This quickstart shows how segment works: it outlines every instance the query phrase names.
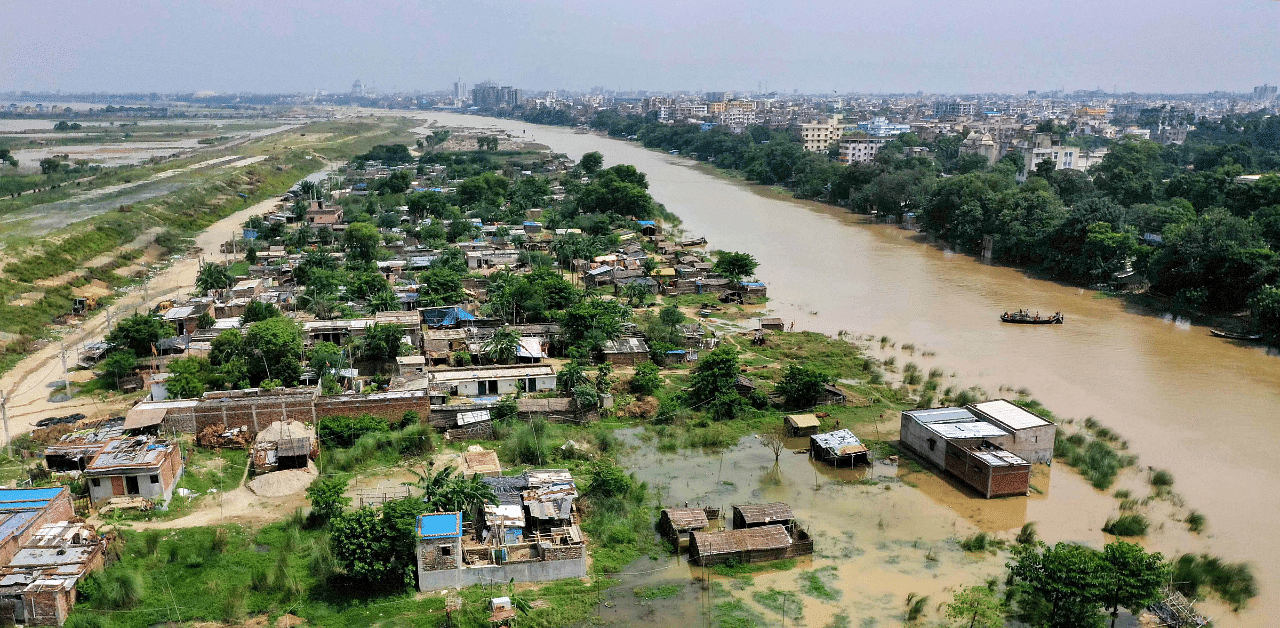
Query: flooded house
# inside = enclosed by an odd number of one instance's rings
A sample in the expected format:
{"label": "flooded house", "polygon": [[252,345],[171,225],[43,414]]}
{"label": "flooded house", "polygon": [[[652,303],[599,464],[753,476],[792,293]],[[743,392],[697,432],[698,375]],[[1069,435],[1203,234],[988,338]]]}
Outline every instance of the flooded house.
{"label": "flooded house", "polygon": [[124,437],[111,440],[84,470],[84,476],[88,479],[90,499],[95,505],[115,497],[138,497],[152,502],[165,504],[171,499],[175,486],[183,471],[183,462],[178,444],[147,437]]}
{"label": "flooded house", "polygon": [[820,428],[820,421],[814,413],[806,414],[786,415],[784,419],[785,432],[787,436],[792,437],[812,436],[817,433]]}
{"label": "flooded house", "polygon": [[1054,446],[1056,435],[1056,424],[1033,413],[1007,400],[1001,399],[968,405],[967,408],[977,417],[988,421],[1004,429],[1012,435],[1010,442],[1000,443],[1003,448],[1032,463],[1052,464]]}
{"label": "flooded house", "polygon": [[699,566],[710,566],[732,562],[746,563],[767,561],[810,554],[814,551],[812,539],[796,521],[789,505],[781,502],[764,504],[745,504],[732,506],[732,530],[712,532],[702,531],[691,531],[689,545],[690,561]]}
{"label": "flooded house", "polygon": [[1029,491],[1032,464],[993,443],[984,440],[978,443],[966,444],[951,442],[946,443],[946,470],[962,480],[986,498],[1026,495]]}
{"label": "flooded house", "polygon": [[775,331],[784,331],[783,319],[776,317],[766,317],[760,319],[760,325],[761,329]]}
{"label": "flooded house", "polygon": [[75,604],[77,583],[89,573],[103,567],[105,543],[88,524],[60,521],[42,525],[0,571],[0,622],[7,626],[15,624],[57,626],[63,625]]}
{"label": "flooded house", "polygon": [[673,546],[678,552],[690,544],[692,533],[707,530],[711,524],[703,508],[668,508],[661,511],[657,527],[659,534]]}
{"label": "flooded house", "polygon": [[985,419],[965,408],[940,408],[936,409],[903,411],[901,417],[901,442],[908,451],[961,480],[987,498],[1015,495],[1025,495],[1029,489],[1031,466],[1029,461],[1008,449],[1015,441],[1015,435],[1003,427]]}
{"label": "flooded house", "polygon": [[868,449],[849,429],[841,429],[835,431],[810,435],[810,447],[809,454],[811,458],[819,460],[836,467],[870,463],[870,454]]}

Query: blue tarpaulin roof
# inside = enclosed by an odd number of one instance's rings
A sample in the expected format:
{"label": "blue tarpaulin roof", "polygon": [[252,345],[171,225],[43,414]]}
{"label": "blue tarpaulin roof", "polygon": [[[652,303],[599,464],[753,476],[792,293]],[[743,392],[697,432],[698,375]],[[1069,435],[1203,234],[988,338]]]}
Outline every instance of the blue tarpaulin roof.
{"label": "blue tarpaulin roof", "polygon": [[638,224],[646,226],[656,226],[656,222],[655,221],[647,220],[640,220],[642,221],[637,221]]}
{"label": "blue tarpaulin roof", "polygon": [[475,320],[475,316],[459,307],[455,306],[445,306],[447,307],[425,308],[421,310],[422,314],[423,323],[430,327],[435,326],[435,327],[455,324],[460,321]]}
{"label": "blue tarpaulin roof", "polygon": [[58,488],[20,489],[8,489],[0,490],[0,510],[40,508],[59,495],[65,489]]}
{"label": "blue tarpaulin roof", "polygon": [[433,538],[449,538],[461,536],[461,513],[453,512],[451,513],[437,513],[420,515],[418,519],[418,537],[424,539]]}

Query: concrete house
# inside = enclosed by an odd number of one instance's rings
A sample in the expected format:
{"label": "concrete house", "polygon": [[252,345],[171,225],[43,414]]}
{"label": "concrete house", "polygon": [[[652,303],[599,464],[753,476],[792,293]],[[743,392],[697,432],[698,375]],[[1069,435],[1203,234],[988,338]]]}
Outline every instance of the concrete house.
{"label": "concrete house", "polygon": [[427,373],[428,384],[433,387],[447,387],[456,391],[456,395],[470,397],[507,395],[522,392],[530,393],[554,390],[556,386],[556,374],[550,364],[521,364],[519,365],[501,365],[432,370]]}
{"label": "concrete house", "polygon": [[7,564],[19,550],[23,546],[27,543],[35,532],[48,523],[68,520],[75,517],[69,491],[64,487],[50,488],[0,489],[0,564]]}
{"label": "concrete house", "polygon": [[182,474],[184,467],[180,449],[177,444],[150,437],[124,437],[111,440],[85,469],[84,476],[88,479],[90,498],[94,505],[115,497],[138,497],[155,502],[166,503],[171,499],[175,487]]}
{"label": "concrete house", "polygon": [[1012,436],[1002,428],[977,418],[969,410],[962,408],[940,408],[923,410],[908,410],[901,413],[900,439],[903,445],[910,451],[940,469],[946,469],[946,443],[952,441],[964,443],[976,443],[984,440],[1003,446],[1012,441]]}
{"label": "concrete house", "polygon": [[0,623],[10,624],[62,626],[76,602],[76,585],[85,575],[103,567],[105,542],[86,524],[62,521],[41,526],[15,555],[0,570]]}
{"label": "concrete house", "polygon": [[976,416],[1004,429],[1012,435],[1011,441],[998,444],[1005,449],[1025,460],[1032,463],[1052,464],[1054,446],[1056,435],[1056,424],[1006,400],[1001,399],[986,402],[971,404],[966,407]]}

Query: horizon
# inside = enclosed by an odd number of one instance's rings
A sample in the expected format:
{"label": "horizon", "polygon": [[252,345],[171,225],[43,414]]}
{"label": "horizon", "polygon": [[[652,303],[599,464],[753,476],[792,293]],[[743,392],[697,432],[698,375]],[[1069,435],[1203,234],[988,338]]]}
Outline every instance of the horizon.
{"label": "horizon", "polygon": [[489,1],[404,7],[382,0],[366,4],[341,0],[321,7],[290,0],[266,6],[239,0],[219,0],[206,5],[145,0],[124,8],[74,0],[60,5],[24,3],[11,8],[10,23],[24,25],[0,42],[0,91],[48,93],[251,93],[256,94],[345,93],[355,79],[381,94],[447,90],[456,79],[471,85],[489,79],[526,90],[695,92],[716,91],[793,94],[1011,94],[1058,89],[1127,94],[1241,93],[1256,85],[1277,83],[1280,51],[1264,42],[1280,41],[1279,3],[1262,0],[1223,6],[1192,2],[1109,4],[1094,0],[1032,12],[1008,0],[989,3],[980,11],[915,0],[885,10],[868,2],[788,5],[756,1],[731,5],[706,5],[693,12],[680,2],[604,7],[579,0],[562,3],[535,1],[507,7]]}

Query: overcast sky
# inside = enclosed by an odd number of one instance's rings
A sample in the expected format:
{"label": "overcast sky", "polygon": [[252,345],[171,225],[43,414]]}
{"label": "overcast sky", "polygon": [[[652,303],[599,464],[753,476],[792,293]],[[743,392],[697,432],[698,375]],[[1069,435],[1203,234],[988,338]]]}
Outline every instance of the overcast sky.
{"label": "overcast sky", "polygon": [[588,88],[729,91],[768,90],[820,93],[925,91],[941,93],[1014,92],[1059,88],[1157,92],[1247,91],[1261,83],[1280,83],[1280,0],[1078,0],[1071,2],[988,0],[981,1],[735,0],[616,2],[593,0],[498,2],[487,0],[120,0],[6,1],[0,26],[0,91],[156,91],[347,92],[355,79],[383,92],[445,89],[459,78],[470,85],[488,79],[527,90]]}

